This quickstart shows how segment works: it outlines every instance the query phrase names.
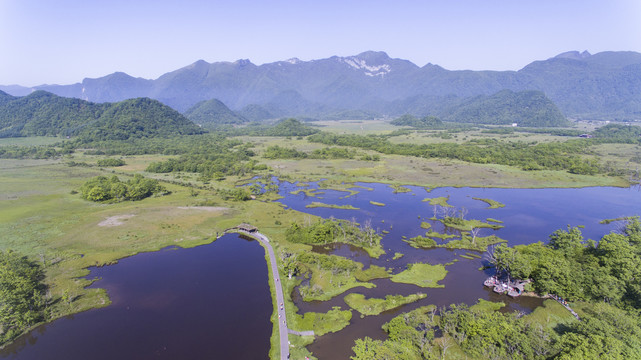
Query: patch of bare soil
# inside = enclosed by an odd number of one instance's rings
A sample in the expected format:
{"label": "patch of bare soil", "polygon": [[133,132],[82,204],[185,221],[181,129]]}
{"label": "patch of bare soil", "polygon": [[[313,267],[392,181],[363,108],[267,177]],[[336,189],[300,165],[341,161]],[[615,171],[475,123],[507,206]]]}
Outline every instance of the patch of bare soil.
{"label": "patch of bare soil", "polygon": [[119,226],[124,224],[124,220],[126,220],[135,216],[134,214],[126,214],[124,215],[118,215],[110,217],[106,219],[99,223],[98,222],[98,226],[105,227],[112,227]]}

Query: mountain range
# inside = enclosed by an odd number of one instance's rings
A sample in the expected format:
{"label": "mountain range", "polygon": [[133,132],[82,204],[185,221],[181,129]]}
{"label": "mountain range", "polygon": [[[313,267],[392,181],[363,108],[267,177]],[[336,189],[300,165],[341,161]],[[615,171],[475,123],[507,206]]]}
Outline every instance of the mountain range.
{"label": "mountain range", "polygon": [[641,119],[641,52],[602,52],[593,55],[587,52],[567,52],[546,60],[532,62],[518,71],[495,71],[447,70],[437,65],[430,64],[420,67],[407,60],[391,58],[384,52],[368,51],[355,56],[342,57],[336,56],[320,60],[302,61],[296,58],[256,66],[248,60],[209,63],[201,60],[152,80],[133,77],[120,72],[70,85],[45,85],[28,88],[15,85],[0,87],[4,91],[13,95],[25,95],[35,90],[44,90],[61,96],[78,98],[93,102],[114,102],[137,97],[147,97],[158,100],[183,113],[202,101],[217,99],[249,120],[290,116],[329,118],[393,116],[409,113],[420,116],[437,114],[452,104],[466,101],[477,96],[491,96],[503,90],[518,92],[534,90],[541,92],[556,104],[566,117],[584,119],[612,119],[635,120]]}

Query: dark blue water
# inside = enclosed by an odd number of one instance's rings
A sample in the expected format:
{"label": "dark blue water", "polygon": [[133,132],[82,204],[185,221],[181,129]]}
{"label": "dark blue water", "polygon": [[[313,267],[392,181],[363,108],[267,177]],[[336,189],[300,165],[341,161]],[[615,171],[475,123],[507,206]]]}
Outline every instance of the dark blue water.
{"label": "dark blue water", "polygon": [[158,252],[141,254],[121,260],[117,265],[91,269],[90,278],[101,277],[93,286],[107,289],[113,304],[108,307],[89,311],[64,318],[38,328],[0,352],[0,358],[41,360],[48,359],[246,359],[267,359],[270,346],[272,306],[268,283],[267,265],[264,258],[264,249],[255,241],[249,241],[234,235],[226,235],[212,244],[189,249],[167,249]]}

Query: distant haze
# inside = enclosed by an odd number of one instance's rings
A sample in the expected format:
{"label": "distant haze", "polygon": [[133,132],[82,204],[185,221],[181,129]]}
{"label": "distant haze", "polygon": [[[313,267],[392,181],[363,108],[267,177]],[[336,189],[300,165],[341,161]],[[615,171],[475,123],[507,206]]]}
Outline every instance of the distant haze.
{"label": "distant haze", "polygon": [[368,50],[385,50],[391,57],[407,59],[420,66],[431,63],[453,70],[462,69],[517,70],[534,60],[545,59],[568,50],[587,50],[592,53],[610,50],[641,51],[641,2],[636,0],[576,0],[558,1],[546,0],[526,2],[509,0],[477,1],[344,1],[214,1],[189,0],[180,2],[159,0],[93,2],[73,0],[47,1],[0,0],[0,84],[31,86],[43,84],[70,84],[120,71],[136,77],[155,79],[164,73],[201,59],[211,62],[244,59],[260,64],[296,57],[307,60],[356,54]]}

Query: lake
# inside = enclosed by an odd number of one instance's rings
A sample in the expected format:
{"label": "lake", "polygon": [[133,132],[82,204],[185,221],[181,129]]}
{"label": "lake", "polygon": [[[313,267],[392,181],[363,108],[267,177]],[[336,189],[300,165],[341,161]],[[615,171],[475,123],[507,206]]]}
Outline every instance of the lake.
{"label": "lake", "polygon": [[92,269],[89,278],[102,278],[91,286],[105,288],[113,302],[110,306],[67,317],[37,328],[0,352],[0,358],[33,360],[54,359],[263,359],[268,358],[272,326],[270,319],[272,308],[264,250],[257,241],[243,239],[235,234],[228,234],[211,244],[188,249],[170,248],[158,252],[141,254],[121,260],[115,265]]}
{"label": "lake", "polygon": [[[102,278],[91,286],[106,288],[113,301],[111,306],[86,312],[39,327],[0,353],[0,358],[19,359],[63,358],[68,359],[105,359],[124,358],[147,359],[203,358],[222,359],[259,359],[268,357],[271,324],[269,320],[272,308],[263,249],[257,242],[245,240],[235,235],[225,235],[214,243],[190,249],[168,249],[158,252],[141,254],[122,260],[116,265],[92,269],[89,278]],[[355,311],[351,324],[339,332],[318,337],[308,348],[320,359],[348,359],[355,339],[367,336],[378,339],[386,337],[380,326],[400,313],[429,304],[444,306],[454,303],[474,304],[479,298],[506,302],[506,311],[516,310],[528,313],[541,304],[541,300],[525,297],[514,299],[494,293],[481,285],[488,273],[479,270],[483,260],[461,258],[468,250],[414,249],[402,239],[425,234],[420,222],[429,222],[432,230],[457,234],[455,230],[445,228],[440,222],[430,220],[435,210],[424,198],[447,197],[449,203],[459,211],[464,208],[465,218],[482,220],[492,218],[503,222],[500,230],[481,229],[480,237],[494,234],[506,240],[511,245],[545,241],[554,230],[581,225],[584,236],[596,240],[616,228],[617,224],[602,225],[599,220],[641,214],[641,192],[636,188],[526,189],[447,188],[427,189],[408,185],[409,192],[397,193],[386,184],[361,184],[357,194],[323,189],[316,182],[303,187],[296,183],[280,182],[281,203],[293,209],[316,215],[371,223],[374,228],[386,232],[382,241],[386,254],[374,260],[360,249],[342,244],[314,248],[316,251],[348,257],[363,264],[384,266],[398,272],[413,262],[445,263],[456,262],[446,267],[449,273],[442,283],[445,288],[427,289],[382,279],[372,281],[378,286],[371,289],[355,288],[328,301],[303,302],[295,289],[292,297],[301,312],[313,311],[324,312],[335,306],[347,307],[342,298],[347,294],[357,292],[373,298],[392,294],[427,293],[427,298],[381,314],[362,318]],[[305,207],[313,202],[355,206],[358,210]],[[505,204],[504,208],[494,209],[474,197],[489,199]],[[308,187],[318,189],[317,196],[290,193]],[[392,259],[396,251],[405,255],[399,259]],[[382,206],[372,205],[370,201],[386,204]]]}

